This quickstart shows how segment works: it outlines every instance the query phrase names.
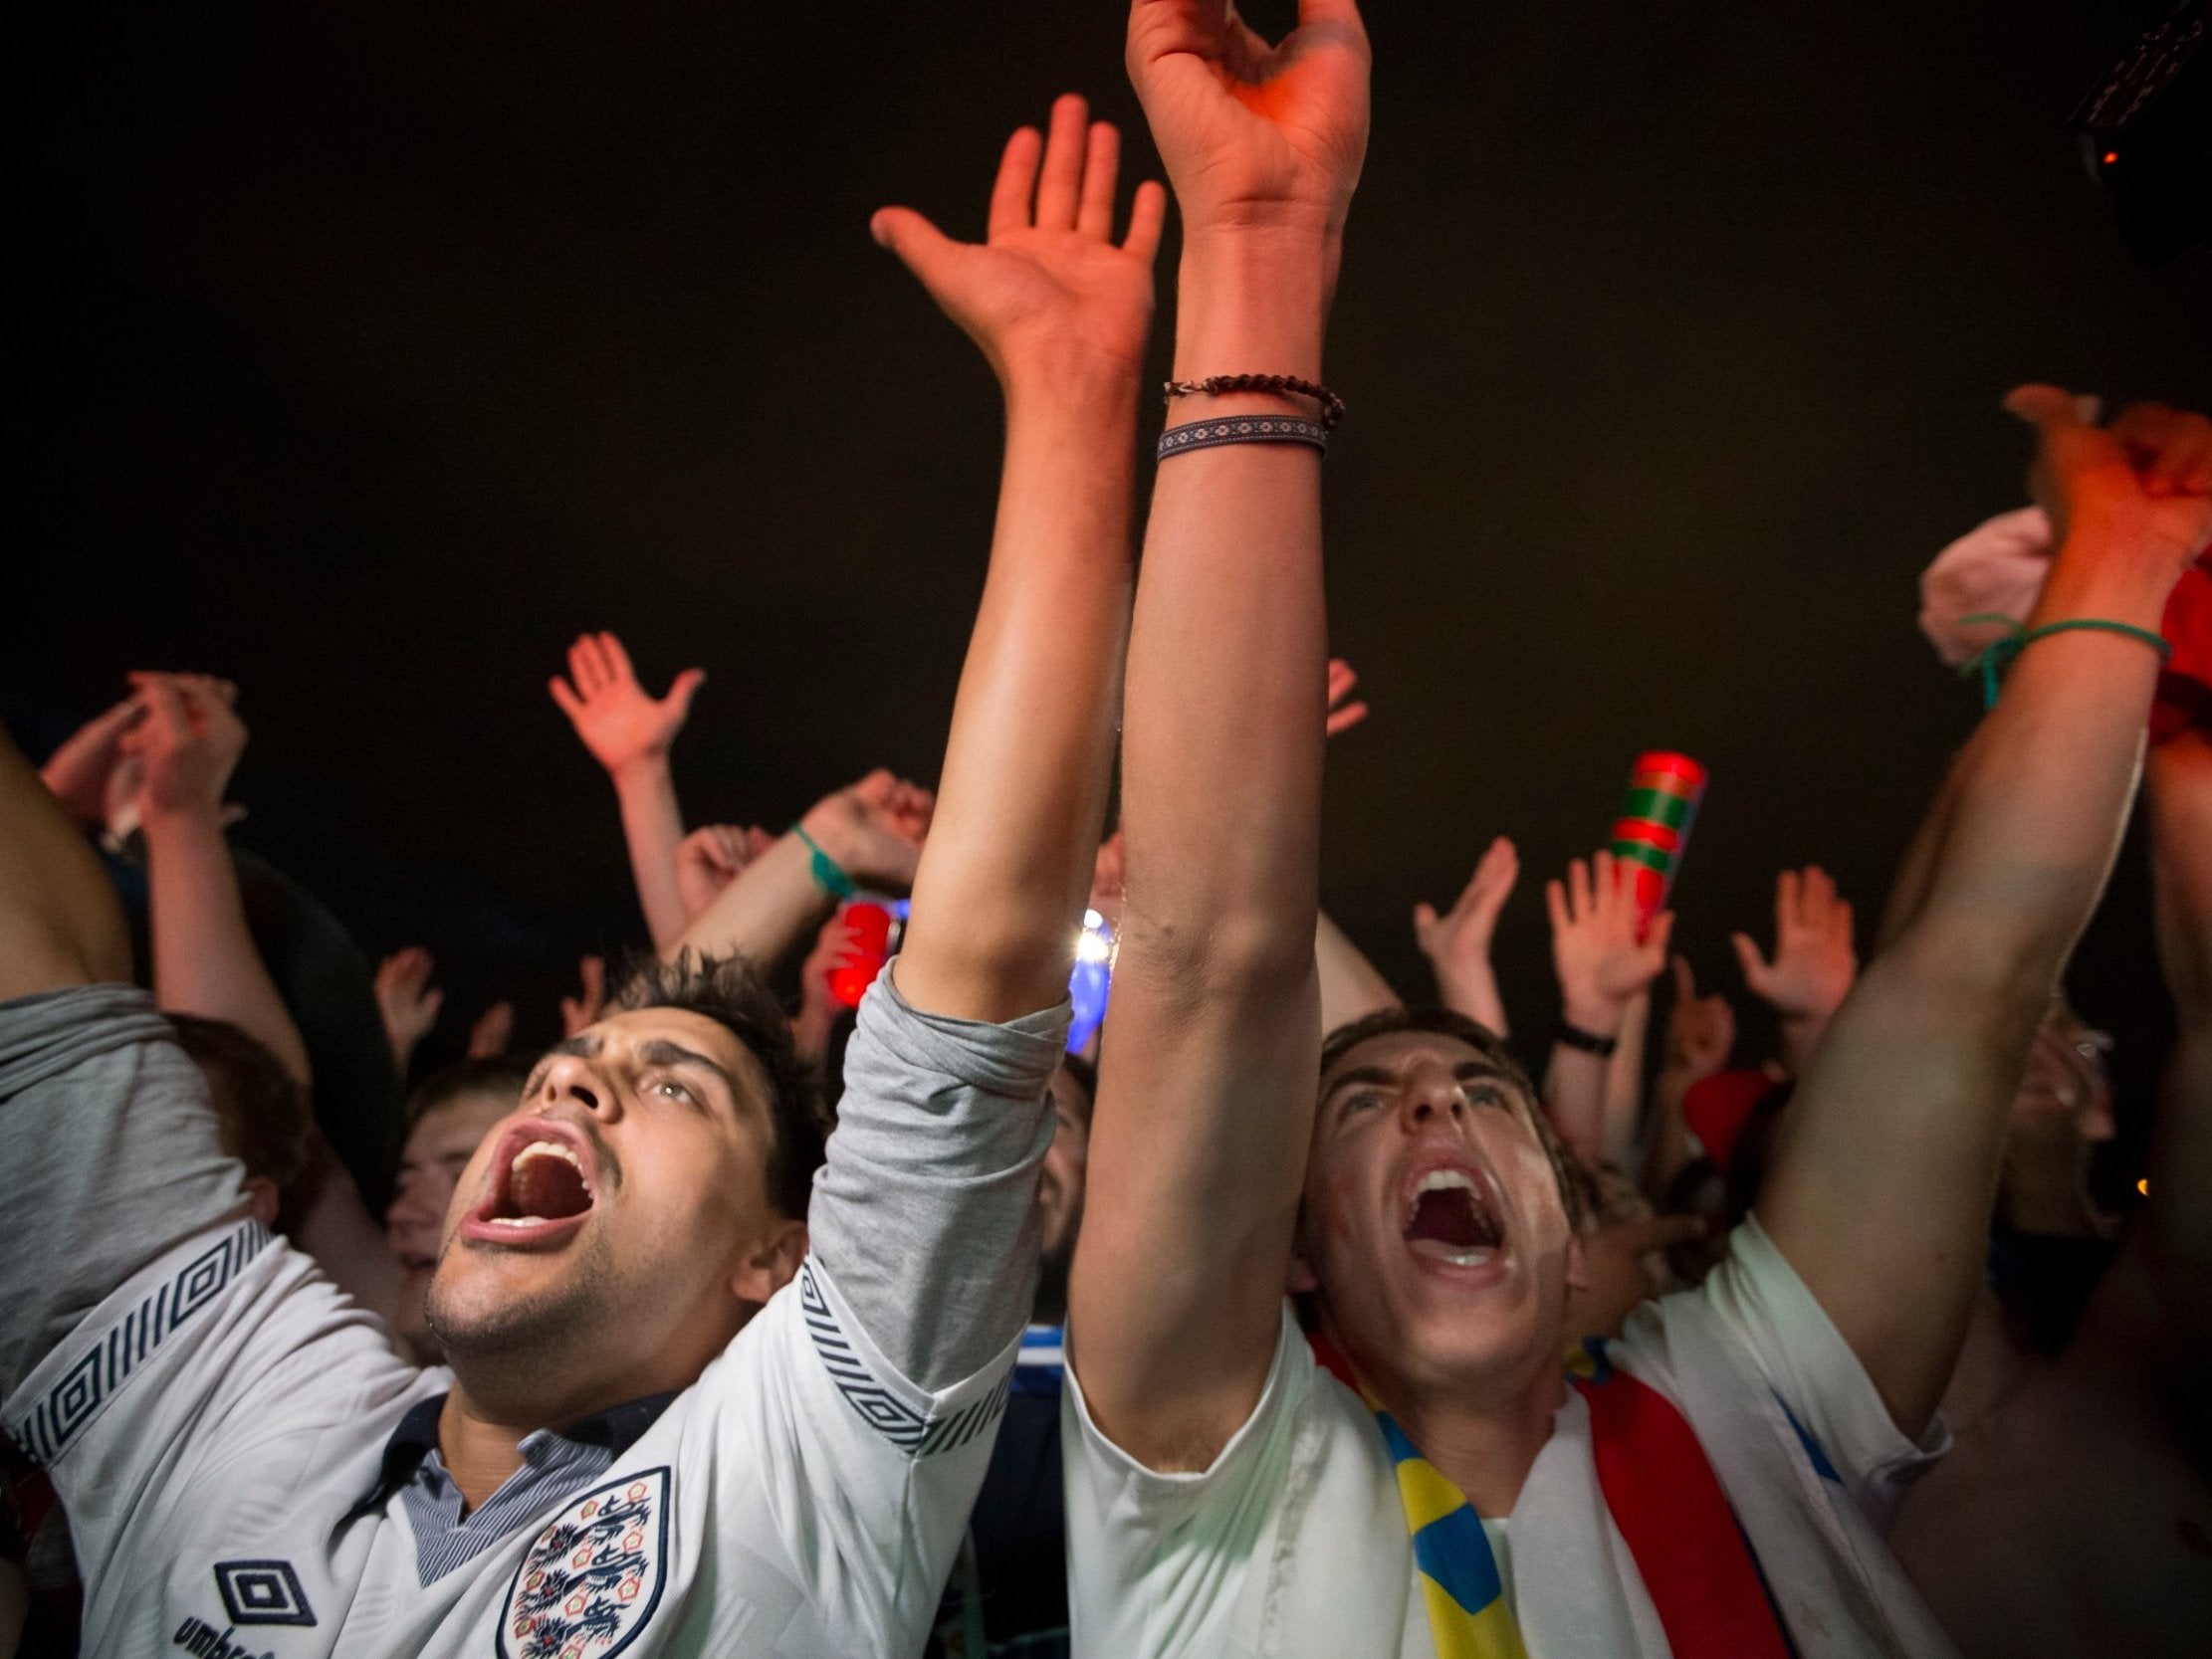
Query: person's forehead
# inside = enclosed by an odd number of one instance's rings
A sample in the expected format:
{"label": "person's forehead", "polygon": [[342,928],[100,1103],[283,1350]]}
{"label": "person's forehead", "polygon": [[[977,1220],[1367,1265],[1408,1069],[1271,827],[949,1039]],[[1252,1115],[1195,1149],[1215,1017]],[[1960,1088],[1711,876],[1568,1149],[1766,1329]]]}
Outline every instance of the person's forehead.
{"label": "person's forehead", "polygon": [[489,1090],[472,1090],[440,1103],[422,1116],[408,1135],[404,1155],[435,1158],[457,1149],[469,1150],[518,1105],[519,1097]]}
{"label": "person's forehead", "polygon": [[1428,1062],[1455,1069],[1470,1064],[1498,1070],[1489,1056],[1461,1038],[1443,1032],[1410,1031],[1386,1032],[1356,1044],[1337,1060],[1322,1080],[1325,1092],[1336,1080],[1356,1070],[1376,1070],[1396,1074]]}
{"label": "person's forehead", "polygon": [[713,1018],[689,1009],[659,1007],[621,1011],[604,1017],[580,1034],[583,1041],[596,1041],[606,1057],[646,1058],[645,1050],[666,1045],[701,1056],[734,1080],[742,1093],[761,1099],[768,1092],[767,1074],[749,1048],[729,1028]]}

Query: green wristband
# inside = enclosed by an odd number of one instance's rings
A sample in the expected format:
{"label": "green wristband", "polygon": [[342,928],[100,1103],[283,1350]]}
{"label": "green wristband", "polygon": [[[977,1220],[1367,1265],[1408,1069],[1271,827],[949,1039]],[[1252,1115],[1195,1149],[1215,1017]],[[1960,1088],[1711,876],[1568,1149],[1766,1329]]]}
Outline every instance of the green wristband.
{"label": "green wristband", "polygon": [[857,897],[860,889],[838,862],[825,851],[800,824],[794,824],[792,832],[810,851],[809,869],[812,879],[822,890],[837,900],[848,901]]}
{"label": "green wristband", "polygon": [[2029,630],[2003,614],[1983,613],[1960,618],[1961,625],[2002,624],[2012,630],[1959,667],[1961,676],[1981,675],[1986,709],[1996,706],[2002,673],[2029,643],[2068,631],[2094,631],[2113,633],[2151,646],[2163,661],[2171,657],[2173,646],[2160,635],[2128,623],[2097,618],[2064,619]]}

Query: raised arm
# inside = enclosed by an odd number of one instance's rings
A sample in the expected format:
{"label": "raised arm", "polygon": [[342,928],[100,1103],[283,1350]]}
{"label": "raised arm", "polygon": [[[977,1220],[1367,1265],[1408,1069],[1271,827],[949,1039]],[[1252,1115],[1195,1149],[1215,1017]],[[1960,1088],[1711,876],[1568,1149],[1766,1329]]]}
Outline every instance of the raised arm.
{"label": "raised arm", "polygon": [[[1930,1417],[1950,1372],[1983,1267],[1984,1241],[2009,1103],[2066,958],[2102,890],[2131,798],[2159,657],[2143,640],[2097,626],[2041,635],[2018,656],[1999,702],[1954,763],[1924,862],[1924,885],[1836,1016],[1787,1113],[1757,1216],[1864,1363],[1902,1430],[1916,1435]],[[2072,399],[2050,388],[2022,388],[2007,405],[2041,427],[2040,474],[2063,520],[2061,548],[2030,628],[2095,621],[2155,634],[2166,597],[2212,526],[2212,425],[2153,405],[2130,410],[2107,431],[2084,423]]]}
{"label": "raised arm", "polygon": [[1547,883],[1546,897],[1553,934],[1553,958],[1561,992],[1561,1021],[1544,1082],[1544,1104],[1559,1135],[1577,1154],[1592,1161],[1625,1159],[1635,1121],[1608,1127],[1607,1108],[1613,1061],[1624,1039],[1633,1035],[1641,1054],[1642,1026],[1630,1032],[1631,1018],[1664,966],[1673,918],[1660,912],[1642,933],[1630,870],[1601,849],[1589,864],[1572,860],[1566,880]]}
{"label": "raised arm", "polygon": [[986,353],[1005,394],[1006,445],[991,566],[961,682],[931,835],[916,879],[912,917],[895,974],[903,995],[927,1011],[999,1022],[1054,1004],[1064,995],[1106,802],[1131,578],[1129,524],[1138,380],[1152,309],[1152,267],[1165,207],[1159,185],[1140,186],[1125,241],[1112,239],[1119,136],[1108,123],[1088,123],[1084,102],[1067,96],[1056,103],[1047,139],[1026,128],[1009,139],[992,198],[987,242],[957,244],[909,209],[884,209],[872,227]]}
{"label": "raised arm", "polygon": [[664,950],[684,929],[686,921],[676,875],[676,853],[685,833],[669,759],[671,745],[684,724],[705,671],[693,667],[678,674],[665,696],[653,700],[640,685],[620,639],[609,631],[579,636],[569,649],[570,679],[555,676],[548,683],[551,694],[614,784],[639,901],[655,947]]}
{"label": "raised arm", "polygon": [[[1175,454],[1158,472],[1131,636],[1123,767],[1128,889],[1091,1144],[1086,1216],[1071,1282],[1071,1350],[1094,1421],[1110,1438],[1154,1467],[1203,1467],[1257,1401],[1275,1344],[1317,1080],[1319,1013],[1314,958],[1326,661],[1317,452],[1303,443],[1235,443]],[[1177,380],[1263,373],[1319,382],[1324,323],[1367,132],[1368,43],[1351,0],[1303,0],[1298,30],[1271,49],[1221,4],[1137,0],[1130,12],[1127,62],[1182,208],[1185,232],[1174,369]],[[1248,392],[1179,405],[1184,419],[1315,413],[1300,399]]]}
{"label": "raised arm", "polygon": [[[737,866],[734,873],[662,952],[667,956],[689,949],[706,957],[742,953],[765,970],[805,946],[843,895],[863,890],[901,894],[912,887],[936,806],[931,793],[879,769],[809,807],[795,828],[779,838],[745,839],[743,862],[728,842],[718,850],[686,842],[688,852],[700,862]],[[702,872],[688,881],[695,892],[703,892],[715,878]]]}
{"label": "raised arm", "polygon": [[248,738],[246,729],[215,683],[197,675],[135,675],[145,715],[124,741],[144,770],[137,801],[147,857],[153,990],[162,1010],[230,1021],[263,1043],[303,1087],[312,1082],[307,1048],[249,933],[235,867],[223,830],[223,791]]}

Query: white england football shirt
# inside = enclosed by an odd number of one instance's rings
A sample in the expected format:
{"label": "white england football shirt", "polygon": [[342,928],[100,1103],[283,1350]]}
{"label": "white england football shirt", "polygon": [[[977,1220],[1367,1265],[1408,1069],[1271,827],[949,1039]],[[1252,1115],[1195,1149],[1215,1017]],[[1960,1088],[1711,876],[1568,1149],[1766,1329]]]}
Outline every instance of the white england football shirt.
{"label": "white england football shirt", "polygon": [[848,1088],[810,1215],[813,1255],[726,1350],[595,1475],[453,1565],[426,1566],[402,1492],[380,1493],[385,1446],[407,1411],[447,1385],[393,1358],[380,1330],[300,1254],[241,1216],[235,1167],[221,1157],[197,1078],[139,992],[103,986],[0,1003],[0,1132],[31,1155],[0,1173],[0,1211],[33,1247],[0,1264],[0,1423],[52,1475],[71,1524],[87,1587],[85,1651],[102,1655],[292,1656],[441,1654],[582,1659],[706,1652],[775,1657],[918,1652],[989,1457],[1034,1277],[1031,1195],[1051,1121],[1043,1106],[1066,1008],[995,1028],[921,1015],[885,981],[870,992],[848,1059]]}
{"label": "white england football shirt", "polygon": [[[1095,1427],[1080,1397],[1081,1331],[1073,1331],[1062,1426],[1074,1654],[1102,1659],[1343,1659],[1344,1655],[1437,1659],[1393,1463],[1370,1409],[1317,1363],[1286,1308],[1271,1372],[1252,1415],[1204,1473],[1156,1474],[1127,1456]],[[1947,1438],[1939,1424],[1916,1446],[1893,1427],[1871,1380],[1815,1300],[1752,1220],[1733,1236],[1728,1257],[1701,1288],[1647,1305],[1607,1351],[1613,1363],[1672,1399],[1696,1432],[1750,1542],[1802,1659],[1949,1655],[1953,1650],[1879,1539],[1894,1504]],[[1508,1519],[1484,1522],[1531,1659],[1667,1659],[1664,1631],[1597,1482],[1587,1406],[1571,1387]]]}

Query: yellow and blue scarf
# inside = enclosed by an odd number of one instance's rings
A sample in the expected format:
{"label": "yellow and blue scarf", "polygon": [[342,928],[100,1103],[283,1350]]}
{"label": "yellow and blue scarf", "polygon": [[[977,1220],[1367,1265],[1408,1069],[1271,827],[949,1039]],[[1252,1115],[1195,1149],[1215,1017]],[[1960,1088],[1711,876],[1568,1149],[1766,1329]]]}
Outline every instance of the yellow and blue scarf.
{"label": "yellow and blue scarf", "polygon": [[[1692,1429],[1665,1396],[1607,1363],[1602,1343],[1594,1342],[1569,1370],[1590,1411],[1594,1459],[1601,1491],[1656,1608],[1674,1659],[1790,1659],[1792,1650],[1751,1550]],[[1359,1381],[1341,1350],[1318,1333],[1309,1338],[1318,1360],[1369,1404],[1393,1460],[1438,1659],[1528,1659],[1481,1519],[1456,1486],[1423,1456],[1399,1423]]]}

